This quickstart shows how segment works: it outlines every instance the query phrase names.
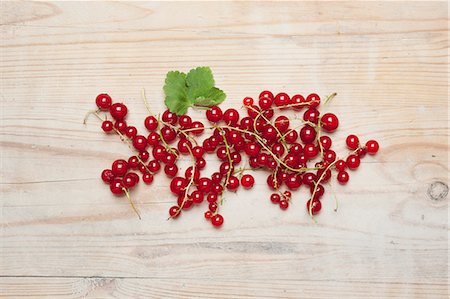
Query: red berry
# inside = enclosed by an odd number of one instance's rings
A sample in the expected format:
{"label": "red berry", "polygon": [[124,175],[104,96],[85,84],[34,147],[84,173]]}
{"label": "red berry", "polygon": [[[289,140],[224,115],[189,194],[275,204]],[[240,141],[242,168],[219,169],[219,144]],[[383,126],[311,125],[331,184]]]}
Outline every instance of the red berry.
{"label": "red berry", "polygon": [[280,157],[284,154],[285,150],[284,146],[280,143],[274,143],[272,146],[271,150],[273,154],[274,154],[278,157]]}
{"label": "red berry", "polygon": [[107,120],[105,121],[103,121],[102,126],[102,130],[107,133],[112,131],[114,126],[112,122]]}
{"label": "red berry", "polygon": [[213,192],[212,192],[208,194],[207,197],[207,201],[211,203],[214,202],[216,202],[218,199],[218,194]]}
{"label": "red berry", "polygon": [[346,143],[348,148],[352,150],[356,150],[358,148],[359,144],[359,140],[357,136],[355,135],[348,135],[346,139]]}
{"label": "red berry", "polygon": [[[311,198],[307,203],[307,208],[308,214],[311,210],[311,214],[314,215],[318,213],[321,209],[321,202],[319,200],[315,200],[311,201]],[[311,204],[312,203],[312,206]]]}
{"label": "red berry", "polygon": [[234,191],[238,189],[239,185],[239,179],[234,176],[230,176],[227,183],[226,188],[231,191]]}
{"label": "red berry", "polygon": [[170,112],[169,110],[165,110],[162,115],[161,119],[165,122],[174,125],[176,124],[178,120],[178,116],[174,113]]}
{"label": "red berry", "polygon": [[111,97],[107,94],[99,94],[96,98],[96,104],[99,109],[104,110],[108,110],[110,107],[112,103],[112,101]]}
{"label": "red berry", "polygon": [[210,220],[213,215],[214,214],[210,211],[206,211],[204,214],[205,219]]}
{"label": "red berry", "polygon": [[134,137],[132,141],[134,147],[139,151],[144,151],[147,147],[148,145],[147,138],[141,135],[138,135]]}
{"label": "red berry", "polygon": [[205,193],[209,193],[211,189],[212,183],[211,179],[204,177],[203,177],[199,179],[197,183],[197,189],[202,192]]}
{"label": "red berry", "polygon": [[224,220],[222,216],[219,214],[217,214],[211,218],[211,223],[212,221],[213,226],[218,227],[219,227],[223,224]]}
{"label": "red berry", "polygon": [[115,178],[110,184],[110,190],[113,194],[117,195],[121,195],[124,194],[124,188],[123,183],[121,179]]}
{"label": "red berry", "polygon": [[154,178],[152,174],[147,172],[144,172],[142,176],[142,179],[145,184],[150,184],[152,183]]}
{"label": "red berry", "polygon": [[112,165],[112,169],[111,167],[112,172],[115,176],[119,176],[119,177],[123,176],[127,173],[128,169],[128,164],[125,160],[119,159],[120,160],[115,160]]}
{"label": "red berry", "polygon": [[320,102],[320,98],[318,94],[313,93],[309,95],[308,95],[306,99],[306,102],[308,102],[310,106],[311,107],[315,107],[319,106]]}
{"label": "red berry", "polygon": [[239,114],[237,110],[232,108],[230,108],[225,111],[223,115],[223,119],[227,125],[234,126],[238,123],[239,119]]}
{"label": "red berry", "polygon": [[120,103],[114,103],[116,104],[112,104],[109,110],[112,117],[117,120],[123,120],[127,114],[127,108],[124,104]]}
{"label": "red berry", "polygon": [[175,130],[174,129],[167,126],[165,126],[160,129],[161,134],[162,138],[168,143],[170,143],[176,139],[177,134]]}
{"label": "red berry", "polygon": [[127,188],[133,188],[138,182],[138,177],[137,180],[134,173],[127,173],[123,178],[123,185]]}
{"label": "red berry", "polygon": [[193,121],[195,122],[192,122],[191,127],[193,130],[191,131],[189,131],[195,135],[201,135],[204,131],[204,126],[201,122],[197,121]]}
{"label": "red berry", "polygon": [[201,192],[197,190],[193,192],[192,193],[190,197],[191,197],[191,198],[194,203],[198,204],[202,203],[204,198],[204,194]]}
{"label": "red berry", "polygon": [[127,124],[126,122],[122,120],[119,120],[115,122],[114,126],[120,133],[125,134],[125,133],[127,129]]}
{"label": "red berry", "polygon": [[272,98],[266,97],[261,97],[259,100],[259,105],[262,110],[266,110],[271,108],[273,102]]}
{"label": "red berry", "polygon": [[181,115],[178,120],[179,124],[182,129],[187,129],[191,128],[192,121],[191,117],[186,115]]}
{"label": "red berry", "polygon": [[267,90],[263,91],[262,91],[259,96],[259,99],[264,98],[269,98],[273,100],[274,98],[273,93]]}
{"label": "red berry", "polygon": [[187,197],[184,195],[179,195],[178,198],[177,202],[178,206],[180,206],[183,210],[187,210],[191,208],[193,206],[193,202],[191,198],[188,195]]}
{"label": "red berry", "polygon": [[106,169],[102,171],[101,176],[102,179],[105,183],[110,184],[114,178],[115,177],[112,171],[108,169]]}
{"label": "red berry", "polygon": [[356,155],[349,155],[346,160],[346,165],[349,169],[353,170],[358,168],[360,164],[360,158]]}
{"label": "red berry", "polygon": [[273,193],[272,195],[271,193],[270,199],[273,204],[278,204],[280,202],[281,198],[279,194]]}
{"label": "red berry", "polygon": [[297,131],[293,130],[289,130],[284,136],[286,142],[291,144],[296,142],[298,138],[298,134]]}
{"label": "red berry", "polygon": [[293,173],[289,175],[285,183],[287,187],[291,190],[295,190],[299,188],[301,185],[301,177],[298,175]]}
{"label": "red berry", "polygon": [[241,180],[241,184],[244,188],[248,189],[253,187],[255,181],[252,175],[246,174],[242,176]]}
{"label": "red berry", "polygon": [[327,136],[321,136],[319,140],[319,141],[321,144],[324,150],[327,150],[331,148],[332,142],[331,138]]}
{"label": "red berry", "polygon": [[286,200],[281,200],[279,203],[279,205],[282,210],[286,210],[289,206],[289,202]]}
{"label": "red berry", "polygon": [[304,121],[308,121],[317,124],[319,119],[320,112],[315,108],[310,108],[304,112],[303,119]]}
{"label": "red berry", "polygon": [[209,203],[209,210],[214,213],[217,211],[218,207],[218,206],[217,204],[212,202],[213,203]]}
{"label": "red berry", "polygon": [[285,133],[288,129],[290,124],[289,119],[285,116],[280,116],[275,119],[275,126],[281,133]]}
{"label": "red berry", "polygon": [[137,135],[137,131],[136,127],[132,126],[128,126],[125,130],[125,134],[128,138],[132,139],[133,138]]}
{"label": "red berry", "polygon": [[[318,200],[320,198],[324,195],[325,190],[323,186],[324,185],[318,184],[316,188],[315,184],[314,183],[313,185],[310,186],[310,193],[312,194],[314,193],[314,199]],[[315,190],[315,194],[314,191],[314,189]]]}
{"label": "red berry", "polygon": [[181,211],[179,206],[172,206],[169,210],[169,214],[171,218],[176,218],[180,215]]}
{"label": "red berry", "polygon": [[305,125],[300,131],[300,139],[305,143],[311,143],[315,140],[316,136],[316,130],[312,127],[309,125]]}
{"label": "red berry", "polygon": [[185,178],[181,177],[177,177],[173,178],[170,184],[170,188],[171,192],[177,195],[180,195],[185,193],[185,188],[187,187],[188,183],[188,182]]}
{"label": "red berry", "polygon": [[198,180],[200,177],[200,172],[198,168],[197,167],[189,166],[185,171],[185,177],[188,181],[189,180],[193,179],[194,182],[198,181]]}
{"label": "red berry", "polygon": [[346,165],[345,161],[341,160],[338,160],[335,164],[335,166],[338,171],[342,171],[345,170],[346,166]]}
{"label": "red berry", "polygon": [[309,172],[308,173],[304,173],[302,179],[302,183],[305,185],[309,186],[313,185],[317,178],[318,177],[314,174]]}
{"label": "red berry", "polygon": [[206,116],[209,121],[214,123],[219,122],[222,118],[223,114],[221,109],[217,106],[213,106],[208,110],[206,112]]}
{"label": "red berry", "polygon": [[330,132],[332,132],[336,130],[339,124],[338,118],[337,118],[335,114],[331,113],[327,113],[323,115],[321,119],[321,125],[324,130]]}
{"label": "red berry", "polygon": [[166,165],[164,168],[164,170],[165,174],[169,177],[174,177],[178,173],[178,169],[177,165]]}
{"label": "red berry", "polygon": [[159,171],[160,169],[160,163],[156,160],[151,160],[148,164],[147,166],[149,170],[153,173],[155,173]]}
{"label": "red berry", "polygon": [[204,153],[204,149],[200,146],[196,146],[192,149],[192,153],[195,158],[202,158]]}
{"label": "red berry", "polygon": [[324,156],[323,158],[325,162],[331,163],[335,161],[336,159],[336,153],[332,150],[328,150],[324,152]]}
{"label": "red berry", "polygon": [[144,150],[145,151],[141,151],[139,154],[139,157],[141,161],[145,162],[149,159],[150,155],[148,151]]}
{"label": "red berry", "polygon": [[197,168],[201,170],[202,169],[206,166],[206,160],[203,158],[197,158],[195,164]]}
{"label": "red berry", "polygon": [[342,184],[346,184],[348,182],[349,178],[349,174],[345,171],[340,171],[337,175],[337,181]]}
{"label": "red berry", "polygon": [[361,148],[357,149],[356,154],[357,156],[361,158],[365,156],[367,152],[367,150],[364,146],[364,148]]}
{"label": "red berry", "polygon": [[378,152],[379,148],[379,145],[377,141],[373,140],[369,140],[368,142],[367,140],[366,147],[367,153],[371,154],[372,155]]}
{"label": "red berry", "polygon": [[248,116],[252,119],[254,119],[259,116],[260,111],[259,107],[255,106],[256,105],[252,105],[247,107],[247,112]]}
{"label": "red berry", "polygon": [[319,151],[318,147],[314,145],[309,143],[310,144],[305,144],[304,149],[304,155],[309,159],[311,159],[317,156],[319,152]]}
{"label": "red berry", "polygon": [[284,198],[288,200],[292,197],[292,193],[289,191],[285,191],[283,194]]}
{"label": "red berry", "polygon": [[148,131],[152,132],[157,129],[158,125],[158,120],[153,116],[149,116],[145,118],[144,124]]}
{"label": "red berry", "polygon": [[152,132],[148,135],[147,140],[148,144],[152,146],[158,145],[160,142],[160,135],[156,132]]}
{"label": "red berry", "polygon": [[276,106],[281,107],[287,106],[290,102],[290,96],[285,93],[278,93],[275,97],[274,102]]}
{"label": "red berry", "polygon": [[304,107],[305,99],[302,95],[298,94],[295,94],[291,99],[290,104],[293,105],[293,109],[297,111],[301,110]]}
{"label": "red berry", "polygon": [[253,98],[249,97],[245,97],[243,100],[243,104],[244,106],[248,106],[253,105],[254,102]]}

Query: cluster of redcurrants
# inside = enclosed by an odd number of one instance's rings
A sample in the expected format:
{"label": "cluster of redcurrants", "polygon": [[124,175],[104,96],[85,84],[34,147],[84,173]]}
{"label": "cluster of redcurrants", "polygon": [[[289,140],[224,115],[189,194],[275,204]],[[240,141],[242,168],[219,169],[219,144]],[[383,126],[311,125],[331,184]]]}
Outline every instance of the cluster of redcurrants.
{"label": "cluster of redcurrants", "polygon": [[[291,191],[296,190],[303,184],[309,188],[311,195],[307,203],[307,210],[311,216],[319,212],[321,208],[320,200],[325,190],[322,184],[330,181],[332,169],[337,171],[337,181],[345,185],[349,179],[347,169],[354,170],[360,165],[360,160],[366,153],[375,154],[379,147],[377,141],[371,140],[362,146],[355,135],[348,135],[346,142],[352,153],[344,160],[340,160],[331,148],[332,142],[331,138],[321,134],[335,131],[339,125],[338,118],[332,113],[326,113],[321,116],[317,108],[320,104],[320,97],[316,94],[311,94],[305,98],[301,94],[290,97],[285,93],[279,93],[275,96],[269,91],[263,91],[259,96],[257,106],[252,98],[247,97],[242,101],[248,115],[241,118],[238,110],[230,108],[222,112],[221,107],[213,106],[206,111],[206,117],[211,124],[206,128],[200,121],[193,121],[189,115],[178,116],[168,111],[163,112],[160,119],[153,115],[148,116],[143,123],[149,132],[148,136],[138,134],[136,127],[128,125],[124,120],[127,113],[127,107],[121,103],[113,103],[109,95],[101,94],[95,99],[99,110],[108,111],[115,122],[100,118],[98,111],[94,113],[103,121],[102,128],[105,132],[115,132],[137,153],[127,160],[115,160],[110,170],[103,170],[102,179],[110,185],[111,192],[118,195],[128,194],[128,190],[138,183],[140,177],[130,170],[139,170],[145,183],[150,184],[163,163],[165,174],[171,178],[170,189],[178,198],[177,204],[169,209],[170,218],[177,218],[183,210],[188,210],[195,204],[201,204],[206,197],[209,207],[204,216],[216,227],[223,225],[223,217],[218,213],[224,191],[236,191],[240,185],[245,188],[251,188],[255,182],[252,175],[243,173],[249,168],[237,167],[242,161],[242,154],[246,155],[251,169],[263,169],[268,171],[267,184],[275,192],[270,196],[270,200],[284,210],[288,208],[292,195]],[[292,128],[289,118],[284,115],[275,116],[275,111],[281,111],[291,109],[298,112],[304,109],[302,125],[298,128]],[[200,175],[206,165],[205,154],[215,154],[221,162],[219,169],[209,177]],[[180,155],[191,155],[194,164],[185,170],[184,176],[177,176],[179,171],[177,164]],[[197,136],[203,134],[206,129],[212,130],[212,134],[203,140],[200,145]],[[314,167],[308,167],[309,163],[314,163]],[[288,190],[282,191],[284,185]]]}

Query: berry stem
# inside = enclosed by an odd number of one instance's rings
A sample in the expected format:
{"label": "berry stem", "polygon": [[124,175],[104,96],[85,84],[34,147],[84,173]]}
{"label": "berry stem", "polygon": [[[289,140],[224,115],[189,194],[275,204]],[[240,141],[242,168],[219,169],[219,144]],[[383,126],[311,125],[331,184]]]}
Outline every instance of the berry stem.
{"label": "berry stem", "polygon": [[328,96],[327,97],[324,102],[324,105],[327,105],[336,95],[337,97],[337,93],[335,92],[334,92]]}
{"label": "berry stem", "polygon": [[334,161],[328,165],[328,166],[322,173],[317,182],[315,182],[313,191],[311,197],[311,203],[309,206],[309,213],[312,219],[314,219],[312,212],[313,203],[316,191],[318,186],[323,179],[326,173],[338,160],[336,160]]}
{"label": "berry stem", "polygon": [[[119,135],[120,138],[122,142],[126,143],[129,149],[137,154],[136,155],[136,156],[138,160],[145,168],[148,173],[153,174],[155,174],[154,173],[150,171],[144,161],[143,162],[139,156],[139,152],[136,150],[134,148],[131,143],[130,139],[124,135],[117,129],[114,126],[113,128],[114,132]],[[86,118],[91,114],[94,114],[99,120],[103,122],[106,118],[106,116],[104,120],[99,114],[99,110],[95,110],[97,111],[93,111],[89,112]]]}
{"label": "berry stem", "polygon": [[141,219],[141,217],[132,200],[128,191],[128,189],[123,187],[122,189],[124,192],[129,201],[130,204],[134,211],[137,215],[140,221]]}
{"label": "berry stem", "polygon": [[256,125],[258,118],[261,117],[268,123],[270,123],[274,128],[279,136],[281,136],[281,142],[286,152],[288,149],[287,145],[285,141],[285,135],[281,133],[275,125],[267,118],[262,114],[266,111],[264,110],[260,110],[259,112],[254,108],[250,106],[248,108],[259,114],[255,117],[253,124],[254,131],[257,132]]}

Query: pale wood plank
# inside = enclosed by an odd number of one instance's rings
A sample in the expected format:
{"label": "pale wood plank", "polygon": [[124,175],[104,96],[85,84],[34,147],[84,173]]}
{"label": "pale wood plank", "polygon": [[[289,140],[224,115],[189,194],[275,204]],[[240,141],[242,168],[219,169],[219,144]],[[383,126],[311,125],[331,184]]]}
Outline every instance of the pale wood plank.
{"label": "pale wood plank", "polygon": [[[448,4],[444,2],[373,2],[209,3],[147,3],[5,2],[1,2],[1,175],[0,297],[13,298],[187,298],[191,297],[238,298],[312,298],[448,298],[448,196],[431,198],[428,189],[436,182],[448,183]],[[81,123],[85,112],[93,107],[93,97],[103,91],[125,101],[130,109],[129,122],[141,127],[146,112],[140,97],[141,89],[145,87],[153,110],[163,111],[161,86],[166,72],[171,69],[186,70],[197,65],[211,65],[220,85],[230,96],[224,106],[239,106],[244,95],[256,96],[262,89],[307,93],[317,90],[322,96],[337,90],[339,95],[328,109],[336,112],[342,123],[336,135],[338,153],[345,155],[343,140],[348,133],[358,133],[362,139],[377,138],[383,148],[379,156],[366,158],[360,170],[351,174],[351,182],[347,187],[333,186],[340,203],[339,211],[335,214],[333,192],[329,190],[317,224],[311,222],[304,209],[307,192],[299,191],[291,208],[283,213],[269,203],[263,175],[257,173],[257,189],[228,195],[223,210],[226,220],[222,231],[215,231],[202,219],[203,207],[191,211],[176,221],[165,221],[167,210],[174,202],[167,190],[168,179],[160,176],[152,187],[141,186],[133,193],[144,219],[139,222],[126,202],[112,197],[97,176],[115,158],[129,155],[128,149],[113,137],[102,135],[94,118],[85,127]],[[200,113],[192,112],[198,119],[205,119]],[[214,157],[207,161],[214,168]]]}

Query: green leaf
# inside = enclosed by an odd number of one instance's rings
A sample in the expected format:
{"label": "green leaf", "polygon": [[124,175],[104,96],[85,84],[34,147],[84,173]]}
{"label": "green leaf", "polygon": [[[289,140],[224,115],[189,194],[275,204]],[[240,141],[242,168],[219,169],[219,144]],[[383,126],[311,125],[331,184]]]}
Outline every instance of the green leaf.
{"label": "green leaf", "polygon": [[207,92],[202,96],[199,97],[194,100],[194,105],[199,106],[204,106],[209,107],[213,106],[218,105],[224,101],[226,97],[226,94],[221,90],[219,88],[213,87]]}
{"label": "green leaf", "polygon": [[170,111],[179,115],[186,114],[187,110],[193,103],[193,101],[189,100],[187,96],[186,74],[178,71],[171,71],[166,74],[165,84],[163,88],[165,95],[165,103],[167,107]]}
{"label": "green leaf", "polygon": [[186,78],[186,84],[188,87],[188,99],[192,101],[200,97],[204,96],[213,88],[215,83],[211,69],[208,67],[197,67],[197,68],[190,70]]}

